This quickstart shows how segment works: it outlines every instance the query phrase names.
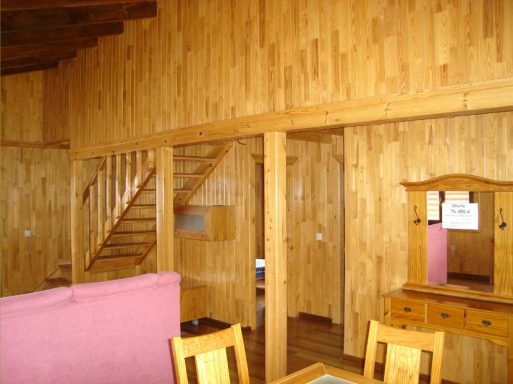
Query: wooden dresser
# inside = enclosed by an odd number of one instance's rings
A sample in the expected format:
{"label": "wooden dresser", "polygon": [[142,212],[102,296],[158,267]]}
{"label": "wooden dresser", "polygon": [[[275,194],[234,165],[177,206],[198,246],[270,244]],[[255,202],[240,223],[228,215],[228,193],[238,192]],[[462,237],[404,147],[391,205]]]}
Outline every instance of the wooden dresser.
{"label": "wooden dresser", "polygon": [[385,294],[385,324],[399,326],[409,325],[465,335],[486,339],[494,343],[508,347],[508,382],[513,383],[513,304],[507,304],[449,296],[439,294],[419,292],[401,289]]}

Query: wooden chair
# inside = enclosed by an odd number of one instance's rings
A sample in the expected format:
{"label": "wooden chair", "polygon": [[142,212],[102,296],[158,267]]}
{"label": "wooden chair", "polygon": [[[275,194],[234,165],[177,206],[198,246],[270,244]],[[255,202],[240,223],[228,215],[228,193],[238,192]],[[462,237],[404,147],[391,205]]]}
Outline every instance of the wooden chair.
{"label": "wooden chair", "polygon": [[192,356],[195,356],[198,384],[207,383],[211,384],[216,383],[230,383],[230,375],[226,350],[227,347],[234,346],[239,382],[241,384],[249,384],[249,376],[246,357],[240,324],[236,324],[227,329],[212,333],[188,338],[175,337],[170,340],[175,368],[176,380],[178,384],[187,384],[188,382],[185,359]]}
{"label": "wooden chair", "polygon": [[384,379],[384,383],[403,383],[416,384],[419,380],[421,351],[427,351],[432,352],[431,376],[430,384],[439,384],[441,381],[441,368],[444,337],[444,332],[429,333],[416,331],[407,330],[385,326],[374,320],[371,320],[368,337],[364,369],[364,376],[367,378],[373,378],[377,347],[378,342],[387,343]]}

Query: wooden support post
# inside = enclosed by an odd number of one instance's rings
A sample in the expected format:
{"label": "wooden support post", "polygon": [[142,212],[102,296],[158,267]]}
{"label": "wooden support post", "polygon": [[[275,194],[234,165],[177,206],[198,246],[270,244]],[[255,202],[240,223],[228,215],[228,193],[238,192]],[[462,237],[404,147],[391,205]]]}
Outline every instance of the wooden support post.
{"label": "wooden support post", "polygon": [[82,181],[83,173],[83,162],[80,160],[71,161],[71,170],[70,174],[71,178],[71,250],[72,272],[72,284],[80,283],[85,281],[85,264],[84,249],[83,226],[84,221]]}
{"label": "wooden support post", "polygon": [[287,375],[287,269],[286,226],[286,134],[282,132],[264,133],[264,170],[265,252],[266,263],[265,298],[265,382],[271,382]]}
{"label": "wooden support post", "polygon": [[160,147],[156,149],[156,205],[157,239],[157,272],[174,270],[174,219],[173,196],[173,148],[165,147]]}

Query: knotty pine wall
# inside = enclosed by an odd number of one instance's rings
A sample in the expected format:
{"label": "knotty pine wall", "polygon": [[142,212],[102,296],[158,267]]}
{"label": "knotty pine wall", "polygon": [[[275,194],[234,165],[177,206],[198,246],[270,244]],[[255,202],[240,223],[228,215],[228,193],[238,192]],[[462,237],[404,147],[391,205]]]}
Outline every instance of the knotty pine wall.
{"label": "knotty pine wall", "polygon": [[[204,281],[208,287],[208,313],[211,318],[232,323],[239,322],[246,326],[256,327],[255,252],[256,248],[255,231],[255,165],[250,150],[255,139],[250,139],[240,143],[235,142],[230,150],[190,201],[188,205],[235,205],[236,235],[235,240],[217,241],[203,241],[175,237],[175,269],[184,277]],[[207,145],[201,145],[175,149],[175,154],[181,154],[205,156],[212,148]],[[180,164],[175,161],[175,172],[181,172]]]}
{"label": "knotty pine wall", "polygon": [[72,147],[106,143],[202,123],[309,105],[404,92],[414,92],[450,85],[513,76],[513,2],[509,0],[419,0],[403,1],[381,0],[332,0],[328,1],[290,0],[193,1],[159,0],[157,18],[125,22],[124,35],[101,38],[98,48],[80,51],[77,58],[61,65],[59,69],[46,71],[45,106],[51,112],[44,115],[48,138],[59,139],[65,126],[70,130]]}
{"label": "knotty pine wall", "polygon": [[[1,269],[2,273],[1,296],[8,296],[32,291],[44,282],[45,277],[55,271],[59,261],[70,260],[70,213],[68,152],[64,150],[16,146],[1,146],[1,191],[0,195],[2,222],[1,249]],[[2,140],[40,145],[44,142],[43,125],[43,72],[35,72],[30,74],[2,77],[1,86],[1,112]],[[24,230],[30,230],[30,236],[24,236]]]}
{"label": "knotty pine wall", "polygon": [[[287,198],[288,276],[289,316],[296,316],[301,312],[332,318],[335,323],[343,322],[342,305],[343,237],[341,165],[334,156],[343,152],[343,142],[341,137],[333,137],[333,144],[287,140],[287,155],[299,157],[295,163],[287,166]],[[233,147],[189,203],[193,205],[235,205],[237,234],[235,240],[213,242],[175,238],[175,257],[178,261],[177,270],[185,277],[207,282],[209,297],[209,316],[215,319],[231,322],[241,322],[245,325],[256,327],[255,279],[255,264],[257,241],[256,163],[251,154],[262,155],[262,138],[234,141]],[[176,148],[174,154],[200,155],[204,156],[212,149],[207,145]],[[187,168],[180,168],[181,164],[175,163],[175,172],[192,172]],[[318,242],[315,238],[316,231],[323,233],[323,240]]]}
{"label": "knotty pine wall", "polygon": [[[345,298],[345,323],[344,354],[363,356],[369,318],[383,320],[383,306],[382,293],[401,287],[407,280],[407,194],[399,182],[404,181],[419,181],[449,173],[466,173],[499,180],[513,180],[513,167],[508,166],[513,156],[513,112],[501,113],[350,128],[344,129],[345,176],[346,273]],[[443,378],[464,383],[502,383],[507,381],[506,349],[485,341],[468,337],[446,334],[443,361]]]}
{"label": "knotty pine wall", "polygon": [[[388,0],[276,1],[198,1],[160,0],[158,19],[128,22],[123,35],[102,39],[97,49],[80,52],[76,59],[45,75],[45,83],[61,92],[50,92],[51,87],[45,87],[45,109],[54,112],[45,114],[44,121],[49,137],[61,127],[68,127],[72,146],[79,147],[145,135],[195,124],[293,107],[403,92],[414,92],[456,84],[513,76],[513,1],[449,0],[445,1],[415,0],[404,2]],[[463,118],[471,123],[453,127],[460,119],[444,119],[347,129],[345,173],[346,215],[345,354],[362,356],[368,319],[382,317],[382,293],[406,282],[406,224],[396,225],[405,214],[406,195],[397,182],[404,180],[417,180],[451,171],[461,171],[484,176],[511,179],[511,174],[504,175],[510,150],[504,137],[510,135],[511,129],[498,114]],[[504,351],[485,342],[450,336],[446,345],[456,363],[443,366],[449,378],[459,374],[458,381],[473,382],[470,375],[492,382],[504,381]],[[480,123],[484,118],[488,123],[486,135]],[[459,150],[443,154],[452,145]],[[485,364],[471,363],[480,356]],[[442,136],[432,133],[443,130]]]}
{"label": "knotty pine wall", "polygon": [[[287,166],[287,225],[288,245],[287,249],[288,267],[288,316],[297,316],[299,312],[307,313],[330,318],[336,323],[343,323],[343,275],[344,261],[343,252],[344,246],[343,205],[342,195],[343,191],[342,166],[335,155],[343,155],[343,141],[341,136],[332,136],[333,144],[307,141],[287,140],[287,156],[297,156],[296,164]],[[322,233],[322,240],[316,240],[316,233]]]}

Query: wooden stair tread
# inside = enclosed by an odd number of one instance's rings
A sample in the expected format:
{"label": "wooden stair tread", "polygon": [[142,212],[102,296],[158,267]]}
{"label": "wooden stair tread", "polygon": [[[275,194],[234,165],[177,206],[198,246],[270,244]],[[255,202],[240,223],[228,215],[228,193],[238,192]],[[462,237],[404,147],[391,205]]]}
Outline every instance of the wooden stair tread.
{"label": "wooden stair tread", "polygon": [[146,231],[124,231],[116,232],[111,235],[111,237],[116,237],[135,236],[146,235],[155,234],[156,232],[156,230],[148,230]]}
{"label": "wooden stair tread", "polygon": [[202,178],[203,176],[203,174],[189,173],[175,173],[174,172],[173,177],[178,178]]}
{"label": "wooden stair tread", "polygon": [[62,286],[69,286],[73,283],[67,279],[59,277],[54,277],[56,278],[49,278],[45,279],[45,282],[50,285],[55,287]]}
{"label": "wooden stair tread", "polygon": [[156,219],[156,217],[153,217],[149,218],[123,218],[119,221],[126,222],[131,222],[135,223],[140,222],[154,222]]}
{"label": "wooden stair tread", "polygon": [[183,161],[187,161],[204,162],[211,163],[216,159],[211,157],[193,156],[179,155],[175,155],[173,158],[173,160]]}
{"label": "wooden stair tread", "polygon": [[73,262],[69,261],[58,262],[58,267],[65,268],[70,268],[72,267],[72,263]]}
{"label": "wooden stair tread", "polygon": [[151,244],[151,242],[132,242],[130,243],[108,244],[104,246],[104,249],[115,249],[132,248],[137,247],[146,246]]}
{"label": "wooden stair tread", "polygon": [[172,192],[177,193],[188,193],[192,191],[192,189],[174,189],[174,191]]}
{"label": "wooden stair tread", "polygon": [[95,262],[107,261],[116,260],[125,260],[131,258],[136,258],[141,257],[141,254],[137,253],[132,253],[134,254],[124,254],[106,255],[98,256],[95,260]]}

